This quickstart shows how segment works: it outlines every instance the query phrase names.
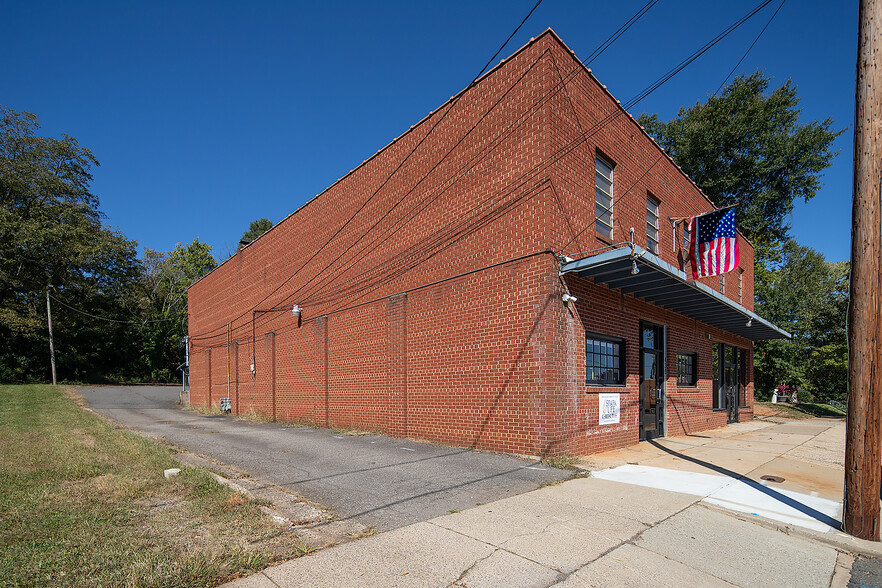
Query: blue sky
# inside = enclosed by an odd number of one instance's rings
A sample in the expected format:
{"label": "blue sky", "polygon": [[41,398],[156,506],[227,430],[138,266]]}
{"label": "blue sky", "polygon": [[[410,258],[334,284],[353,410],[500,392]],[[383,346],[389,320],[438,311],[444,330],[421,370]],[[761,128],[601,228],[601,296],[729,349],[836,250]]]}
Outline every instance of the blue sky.
{"label": "blue sky", "polygon": [[[466,86],[531,8],[536,0],[419,2],[139,2],[5,1],[0,15],[0,105],[39,114],[44,136],[70,135],[92,150],[102,165],[94,171],[93,192],[99,196],[107,221],[144,247],[165,251],[198,238],[212,246],[219,260],[226,258],[252,220],[262,217],[278,222]],[[849,258],[857,2],[788,1],[736,72],[766,71],[775,87],[790,79],[798,86],[803,122],[832,118],[836,129],[849,128],[835,143],[840,153],[823,177],[824,188],[807,204],[798,204],[791,220],[795,237],[835,261]],[[751,1],[662,0],[591,66],[596,76],[624,103],[760,2]],[[645,0],[616,2],[545,0],[499,57],[505,57],[550,26],[580,58],[584,58],[643,5]],[[631,111],[657,113],[665,119],[714,92],[777,8],[777,0]]]}

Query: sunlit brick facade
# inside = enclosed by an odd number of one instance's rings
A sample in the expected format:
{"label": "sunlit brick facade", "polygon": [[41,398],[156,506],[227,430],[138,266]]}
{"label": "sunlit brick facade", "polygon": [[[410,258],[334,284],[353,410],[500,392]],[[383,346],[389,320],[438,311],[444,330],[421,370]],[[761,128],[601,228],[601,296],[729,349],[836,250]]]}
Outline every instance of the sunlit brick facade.
{"label": "sunlit brick facade", "polygon": [[[636,244],[647,247],[647,198],[659,209],[658,258],[683,269],[682,233],[667,220],[713,210],[713,205],[622,108],[554,33],[548,30],[484,76],[192,286],[189,291],[191,404],[215,404],[229,397],[235,414],[253,410],[275,420],[381,432],[395,436],[526,455],[585,454],[637,443],[639,436],[641,325],[658,326],[664,338],[662,392],[666,417],[658,434],[680,434],[724,425],[732,413],[714,406],[712,347],[721,343],[741,350],[738,420],[753,418],[752,341],[584,278],[559,274],[563,255],[578,259],[628,243],[633,226]],[[589,386],[586,375],[586,332],[622,342],[624,359],[620,382]],[[725,276],[725,296],[753,309],[753,247],[739,235],[740,269]],[[596,158],[612,165],[611,239],[602,234],[596,221]],[[599,425],[599,394],[618,394],[620,411],[618,423]],[[695,385],[678,385],[678,354],[694,358]],[[701,280],[719,292],[718,276]],[[579,298],[567,305],[564,293]]]}

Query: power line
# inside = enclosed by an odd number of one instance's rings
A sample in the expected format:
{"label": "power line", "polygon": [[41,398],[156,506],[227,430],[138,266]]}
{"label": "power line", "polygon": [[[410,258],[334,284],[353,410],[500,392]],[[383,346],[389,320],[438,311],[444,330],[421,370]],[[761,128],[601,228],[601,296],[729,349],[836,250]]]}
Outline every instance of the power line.
{"label": "power line", "polygon": [[[551,90],[545,97],[536,104],[535,104],[533,108],[524,115],[523,119],[520,124],[512,124],[509,130],[509,134],[518,128],[527,120],[526,115],[529,115],[531,112],[540,107],[562,88],[563,88],[568,81],[577,74],[579,70],[575,69],[569,75],[566,80],[562,78],[557,84],[556,87]],[[621,36],[622,33],[630,27],[636,20],[640,16],[645,13],[647,9],[656,3],[651,1],[633,17],[626,23],[627,26],[623,25],[617,32],[613,34],[610,38],[614,40]],[[305,283],[293,293],[285,297],[285,300],[288,300],[298,293],[301,290],[306,287],[317,277],[322,274],[318,274],[312,278]],[[366,235],[366,234],[371,230],[367,231],[353,243],[347,249],[344,253],[344,255]],[[477,127],[480,122],[473,126],[460,141],[460,143]],[[429,173],[435,169],[445,158],[451,154],[453,150],[451,150],[443,157]],[[268,317],[261,323],[265,324],[275,319],[273,317]],[[496,107],[498,106],[501,101],[500,99],[487,113],[485,113],[485,116]],[[384,216],[388,216],[392,209],[393,209],[399,204],[401,200],[398,201]],[[209,331],[199,335],[206,335],[212,332],[220,329],[220,327]],[[474,165],[471,166],[470,169],[474,167],[483,157],[479,157],[478,159],[474,161]],[[244,328],[246,325],[238,326],[237,325],[236,329]],[[411,190],[415,189],[422,180],[419,181]],[[445,190],[442,190],[436,197],[442,195]],[[492,151],[492,149],[487,149],[485,155]],[[460,178],[454,178],[453,184]],[[510,90],[516,86],[518,84],[513,84]],[[276,305],[278,306],[284,303],[281,302]],[[384,239],[379,243],[385,242],[386,239]],[[508,135],[505,133],[503,133],[503,137]],[[461,92],[457,99],[462,96]],[[582,62],[587,64],[587,60]],[[289,280],[294,276],[289,276]],[[337,278],[332,278],[331,277],[332,281]],[[236,317],[238,318],[233,320],[236,320],[242,317]],[[334,263],[333,261],[328,267]],[[268,295],[264,300],[269,297]],[[350,268],[353,266],[350,264]],[[461,173],[460,177],[463,175]],[[426,177],[425,175],[423,179]],[[375,225],[379,223],[375,223]],[[538,58],[537,61],[538,63]],[[294,274],[299,272],[299,271]]]}
{"label": "power line", "polygon": [[[382,189],[401,168],[404,164],[442,122],[468,90],[476,84],[487,68],[491,64],[544,0],[538,0],[526,16],[494,54],[482,68],[465,89],[458,93],[450,105],[424,136],[367,200],[333,237],[325,245],[335,238],[339,233]],[[380,223],[411,193],[444,162],[447,158],[502,100],[508,94],[508,90],[463,136],[452,148],[446,152],[430,170],[384,214],[358,238],[354,241],[338,256],[297,289],[294,293],[288,295],[284,300],[289,300],[346,254],[372,230]],[[299,270],[287,278],[280,286],[261,301],[262,302],[277,291],[317,256],[322,249],[318,249],[303,265]],[[515,88],[523,77],[531,70],[532,66],[510,87],[509,91]],[[539,57],[534,63],[538,63]]]}
{"label": "power line", "polygon": [[741,58],[727,75],[716,91],[714,92],[713,96],[717,95],[732,75],[741,64],[758,41],[784,5],[787,0],[782,0],[781,4],[777,8],[768,21],[745,52]]}
{"label": "power line", "polygon": [[[372,230],[382,222],[401,202],[405,198],[411,193],[449,156],[494,109],[498,106],[508,93],[517,86],[520,81],[538,62],[542,55],[534,61],[534,62],[509,89],[465,134],[424,176],[375,223],[357,239],[339,256],[329,264],[321,271],[325,271],[345,255]],[[582,64],[586,66],[597,57],[628,30],[635,23],[659,1],[657,0],[649,0],[638,12],[633,15],[584,60],[582,60]],[[547,97],[549,99],[564,87],[569,80],[573,77],[578,70],[574,70],[566,81],[562,79],[549,93]],[[311,283],[321,272],[319,273],[302,285],[293,293],[285,297],[282,302],[278,303],[277,307],[297,295],[300,291]],[[532,112],[540,106],[545,104],[547,99],[542,101],[527,112]],[[500,49],[482,70],[481,74],[502,50]],[[473,86],[480,75],[465,89],[467,90]],[[518,28],[523,25],[533,11],[530,12]],[[461,97],[465,93],[464,89],[457,98]],[[533,10],[535,10],[541,2],[541,1],[534,6]],[[514,36],[514,32],[509,38],[509,40]],[[350,264],[349,269],[355,264]],[[337,279],[334,276],[331,281]]]}
{"label": "power line", "polygon": [[[237,316],[229,322],[238,320],[254,309],[278,291],[308,265],[327,245],[331,243],[388,183],[432,133],[437,126],[442,122],[458,101],[467,92],[463,90],[457,96],[436,122],[430,127],[428,131],[398,165],[371,195],[343,224],[328,240],[323,246],[318,248],[298,269],[250,309]],[[499,48],[466,89],[471,88],[477,81],[486,69],[499,54],[543,1],[538,0],[531,10],[514,31]],[[209,332],[219,330],[222,326]]]}
{"label": "power line", "polygon": [[[766,0],[733,24],[650,85],[646,89],[623,105],[622,109],[626,111],[634,106],[644,99],[718,43],[772,1]],[[584,132],[576,141],[580,141],[591,136],[620,116],[623,112],[619,110],[613,115],[609,115],[596,124],[594,128]],[[642,8],[638,15],[644,14],[655,3],[651,2]],[[553,159],[552,163],[561,157],[569,153],[572,149],[566,149],[565,151]],[[591,223],[581,231],[580,235],[594,223]],[[635,22],[635,17],[632,18],[628,27]],[[306,283],[295,294],[310,283]],[[349,252],[350,246],[344,253]],[[549,166],[544,164],[543,169]],[[633,185],[626,193],[630,191]],[[286,300],[292,297],[288,296]],[[457,180],[461,178],[463,174]]]}
{"label": "power line", "polygon": [[102,321],[120,324],[143,324],[181,320],[178,317],[162,319],[140,320],[123,320],[113,319],[97,316],[72,306],[62,301],[55,296],[50,294],[49,297],[68,309],[72,311],[91,318]]}
{"label": "power line", "polygon": [[[630,100],[624,105],[619,104],[621,108],[614,113],[609,114],[598,122],[590,129],[580,134],[572,141],[567,145],[563,147],[548,161],[543,165],[536,169],[522,175],[521,178],[527,176],[536,174],[569,153],[582,141],[591,136],[620,116],[632,107],[647,97],[653,92],[702,55],[764,7],[769,4],[772,0],[766,0],[746,15],[731,25],[722,32],[664,75],[651,84],[639,94]],[[219,329],[214,329],[193,337],[203,337]],[[554,91],[559,91],[561,85],[567,82],[563,78]],[[298,292],[312,281],[313,278],[297,289]],[[595,223],[591,222],[578,234],[582,233]],[[579,71],[576,69],[567,77],[570,79]],[[264,324],[268,323],[275,319],[272,317],[268,317]],[[458,177],[454,179],[453,184],[464,175],[465,172]],[[264,301],[281,287],[281,285],[276,290],[262,300]],[[295,276],[291,275],[285,283]],[[537,106],[544,104],[543,100]],[[235,319],[241,318],[244,314]],[[284,299],[289,299],[290,295]],[[346,250],[351,249],[352,245]],[[461,93],[458,97],[462,97]],[[526,180],[520,184],[521,186]]]}
{"label": "power line", "polygon": [[[283,301],[291,299],[323,272],[332,266],[344,256],[382,222],[440,166],[465,140],[508,95],[541,60],[541,54],[504,93],[444,155],[408,190],[372,225],[362,233],[360,237],[354,241],[338,256],[328,264],[312,278],[308,280],[292,293],[286,296]],[[370,247],[373,243],[362,249],[361,254]],[[459,179],[460,175],[453,183]]]}
{"label": "power line", "polygon": [[586,58],[581,62],[586,66],[598,57],[647,12],[659,1],[657,0],[650,0],[616,31],[602,43]]}
{"label": "power line", "polygon": [[474,85],[488,67],[496,58],[515,35],[522,27],[533,13],[539,6],[543,0],[538,0],[533,7],[516,28],[488,61],[474,78],[467,88],[469,88]]}
{"label": "power line", "polygon": [[[640,17],[650,8],[658,1],[656,0],[651,0],[639,11],[633,16],[621,27],[614,34],[610,36],[610,38],[602,44],[602,46],[604,45],[609,46],[609,39],[616,40],[617,39],[635,22]],[[553,88],[553,91],[549,93],[549,94],[544,101],[540,101],[540,103],[534,106],[537,108],[543,104],[548,100],[546,99],[550,99],[551,95],[555,94],[563,87],[564,87],[568,80],[575,76],[578,72],[578,70],[574,70],[570,75],[568,79],[564,79],[560,80],[557,84],[557,87]],[[256,306],[265,301],[282,287],[295,276],[300,272],[306,264],[304,264],[304,266],[302,266],[290,276],[272,292],[265,297],[260,301],[253,307],[252,308],[252,309],[257,307]],[[305,287],[310,283],[319,275],[321,275],[321,272],[320,272],[314,276],[300,287],[295,293],[290,294],[286,296],[284,300],[288,300],[294,295]],[[202,336],[207,335],[213,332],[218,331],[224,327],[226,326],[224,325],[223,325],[205,332],[198,335],[194,335],[194,337],[198,337]],[[442,114],[446,116],[447,113],[451,110],[455,103],[465,93],[464,89],[457,97],[454,102],[454,103]],[[364,234],[351,245],[350,246],[346,251],[348,252],[351,248],[361,240],[367,232]],[[249,311],[245,311],[240,315],[234,318],[233,321],[235,321],[241,318],[246,315]],[[477,125],[477,124],[471,128],[466,134],[463,138],[463,139],[469,135],[474,129]],[[489,109],[485,116],[497,106],[500,102],[501,101],[497,101],[491,109]],[[387,215],[391,212],[392,208],[393,210],[398,203],[397,202],[384,216],[389,216]],[[444,155],[439,163],[440,164],[452,151]],[[270,317],[266,319],[265,319],[264,323],[271,321],[274,318]],[[477,81],[477,77],[469,86],[470,87]],[[495,59],[495,55],[488,63],[492,63],[493,59]],[[538,3],[534,6],[533,10],[535,10],[538,5]],[[517,128],[521,125],[513,125],[514,128]],[[282,302],[281,302],[276,305],[277,307],[282,304],[284,303]],[[244,328],[245,325],[244,325],[240,327],[236,327],[237,329],[240,328]],[[431,127],[435,128],[440,121],[437,122],[435,126]],[[516,85],[517,84],[514,84],[511,89],[513,89]],[[329,264],[325,269],[334,263],[332,261],[332,264]],[[522,27],[523,22],[519,25],[519,29],[521,25]],[[596,49],[595,54],[599,54]],[[308,264],[311,259],[306,261]],[[486,69],[486,66],[481,70]],[[587,60],[584,62],[582,63],[587,63]],[[497,51],[497,56],[499,52],[500,51]],[[396,170],[400,168],[400,165]],[[395,172],[396,171],[391,172],[394,174]],[[356,211],[357,215],[359,211]],[[429,131],[431,134],[431,128],[430,131]],[[434,167],[437,168],[437,165]],[[415,190],[416,186],[414,186]],[[332,239],[330,240],[333,240],[333,236]],[[328,244],[330,241],[329,239]],[[532,14],[532,9],[531,12]],[[430,172],[432,171],[431,169]],[[320,270],[323,271],[325,270]]]}
{"label": "power line", "polygon": [[701,56],[762,9],[773,1],[771,0],[764,0],[762,3],[727,28],[668,72],[659,78],[642,92],[633,98],[623,106],[626,111],[644,99],[669,80]]}

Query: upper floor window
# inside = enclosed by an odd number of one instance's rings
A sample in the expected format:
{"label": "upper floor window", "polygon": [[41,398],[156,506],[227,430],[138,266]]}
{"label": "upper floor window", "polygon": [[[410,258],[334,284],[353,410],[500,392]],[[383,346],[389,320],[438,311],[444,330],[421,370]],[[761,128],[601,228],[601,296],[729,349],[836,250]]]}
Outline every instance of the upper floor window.
{"label": "upper floor window", "polygon": [[613,235],[613,165],[607,161],[598,156],[595,163],[596,171],[596,188],[595,192],[596,204],[596,228],[597,232],[606,237],[611,239]]}
{"label": "upper floor window", "polygon": [[739,304],[743,304],[743,276],[744,270],[741,268],[739,268],[738,277],[738,300]]}
{"label": "upper floor window", "polygon": [[646,227],[647,235],[647,250],[654,254],[658,255],[659,251],[659,202],[649,193],[647,199]]}

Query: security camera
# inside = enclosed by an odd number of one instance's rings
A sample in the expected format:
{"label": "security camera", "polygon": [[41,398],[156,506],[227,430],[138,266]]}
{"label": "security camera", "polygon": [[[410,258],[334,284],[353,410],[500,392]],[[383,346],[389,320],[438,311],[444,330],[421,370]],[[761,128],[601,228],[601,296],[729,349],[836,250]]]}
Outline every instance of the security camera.
{"label": "security camera", "polygon": [[562,297],[562,301],[566,304],[570,303],[571,302],[575,302],[579,299],[578,298],[567,293],[564,293]]}

